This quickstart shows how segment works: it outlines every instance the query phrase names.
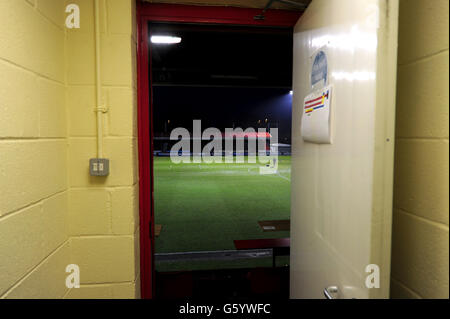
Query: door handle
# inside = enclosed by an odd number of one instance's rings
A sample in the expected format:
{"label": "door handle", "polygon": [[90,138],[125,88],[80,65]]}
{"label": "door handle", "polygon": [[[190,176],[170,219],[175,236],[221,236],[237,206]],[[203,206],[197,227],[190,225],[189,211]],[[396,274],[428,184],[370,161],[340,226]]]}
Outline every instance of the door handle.
{"label": "door handle", "polygon": [[337,286],[330,286],[326,288],[325,288],[323,292],[327,300],[328,299],[338,299],[338,291],[339,291]]}

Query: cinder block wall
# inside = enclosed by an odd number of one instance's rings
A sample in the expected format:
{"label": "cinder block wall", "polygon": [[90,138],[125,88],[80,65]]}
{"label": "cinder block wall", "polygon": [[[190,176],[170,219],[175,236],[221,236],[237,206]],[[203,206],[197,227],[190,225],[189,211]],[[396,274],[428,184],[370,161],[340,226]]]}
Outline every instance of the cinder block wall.
{"label": "cinder block wall", "polygon": [[88,159],[96,156],[96,116],[94,110],[96,104],[95,89],[95,47],[94,0],[68,0],[65,4],[74,3],[79,5],[81,14],[81,29],[66,30],[66,63],[68,126],[68,225],[68,229],[71,240],[71,262],[80,265],[82,288],[70,290],[68,297],[99,298],[109,297],[131,298],[139,296],[140,287],[139,280],[138,195],[136,123],[136,45],[135,0],[104,0],[100,2],[102,99],[104,105],[109,110],[103,115],[104,131],[104,157],[110,158],[110,174],[107,178],[89,176]]}
{"label": "cinder block wall", "polygon": [[391,297],[396,298],[449,298],[449,292],[449,60],[449,0],[400,0],[397,115],[394,202]]}
{"label": "cinder block wall", "polygon": [[[104,115],[104,156],[111,160],[111,174],[106,178],[93,178],[89,176],[88,159],[96,157],[95,72],[94,0],[0,0],[0,20],[3,26],[0,30],[0,297],[27,298],[139,298],[139,261],[136,128],[136,57],[135,0],[101,0],[102,99],[108,110]],[[65,6],[70,3],[79,4],[81,13],[81,29],[65,29]],[[69,290],[65,287],[65,268],[70,262],[80,265],[81,288]]]}
{"label": "cinder block wall", "polygon": [[56,1],[0,0],[0,19],[1,23],[0,36],[0,298],[62,298],[67,292],[65,285],[65,269],[70,259],[69,238],[66,231],[68,190],[67,173],[67,134],[66,123],[64,51],[65,33],[62,23],[64,8]]}

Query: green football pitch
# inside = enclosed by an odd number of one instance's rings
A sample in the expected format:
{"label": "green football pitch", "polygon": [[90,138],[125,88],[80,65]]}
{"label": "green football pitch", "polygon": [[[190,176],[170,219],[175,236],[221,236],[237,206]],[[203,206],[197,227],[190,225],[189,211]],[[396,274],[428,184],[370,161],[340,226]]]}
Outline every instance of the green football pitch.
{"label": "green football pitch", "polygon": [[[233,239],[249,239],[289,237],[289,232],[263,232],[257,222],[263,220],[281,220],[290,218],[290,156],[279,156],[278,161],[278,173],[270,175],[259,175],[260,163],[249,163],[246,157],[244,163],[224,163],[202,164],[186,163],[174,164],[169,157],[154,157],[154,181],[155,223],[163,225],[160,236],[156,238],[155,253],[164,253],[202,251],[234,250]],[[157,269],[162,271],[177,270],[184,268],[197,269],[212,267],[239,267],[248,266],[245,261],[237,262],[204,263],[196,262],[172,264],[165,262],[157,263]],[[253,260],[251,265],[258,266],[270,265],[270,260]]]}

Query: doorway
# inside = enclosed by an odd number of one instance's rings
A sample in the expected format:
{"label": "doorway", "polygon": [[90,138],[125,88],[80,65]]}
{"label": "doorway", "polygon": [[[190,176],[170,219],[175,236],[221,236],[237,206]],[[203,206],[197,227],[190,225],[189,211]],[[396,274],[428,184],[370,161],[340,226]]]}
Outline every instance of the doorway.
{"label": "doorway", "polygon": [[[151,43],[152,71],[154,151],[155,257],[155,267],[158,272],[204,270],[271,266],[270,249],[236,250],[234,240],[289,238],[290,192],[290,143],[292,100],[291,90],[292,72],[292,30],[288,28],[217,26],[201,24],[182,24],[153,23],[149,25]],[[262,130],[263,139],[272,132],[272,141],[264,141],[267,148],[279,148],[276,154],[277,168],[272,174],[260,174],[260,167],[269,155],[252,153],[249,146],[257,142],[253,135]],[[179,149],[179,132],[189,132],[184,149]],[[201,139],[195,135],[195,125],[202,134]],[[236,131],[234,142],[226,138]],[[231,150],[226,149],[227,142],[235,143]],[[282,220],[287,227],[276,229]],[[213,141],[210,137],[216,137],[214,131],[222,136]],[[178,39],[179,43],[166,43],[171,39]],[[274,230],[267,223],[272,221]],[[238,149],[241,141],[243,149]],[[264,221],[264,230],[260,225]]]}
{"label": "doorway", "polygon": [[[242,216],[241,210],[248,211],[248,208],[228,200],[222,209],[217,209],[217,198],[206,193],[218,188],[217,178],[213,178],[202,184],[203,190],[192,189],[186,176],[186,171],[178,172],[166,164],[170,158],[171,140],[166,140],[171,129],[179,125],[188,126],[180,123],[181,118],[193,120],[198,114],[209,119],[208,112],[175,118],[164,113],[163,108],[158,108],[158,104],[169,101],[170,97],[181,96],[194,98],[199,95],[213,97],[235,96],[233,101],[246,99],[253,101],[261,96],[276,97],[290,101],[290,83],[284,85],[274,85],[269,81],[274,77],[256,79],[250,75],[229,76],[225,67],[221,72],[207,73],[209,86],[205,86],[205,80],[202,74],[187,74],[188,82],[181,76],[182,72],[166,72],[167,68],[155,70],[154,52],[148,50],[153,29],[162,35],[163,28],[194,33],[204,32],[223,36],[227,33],[261,35],[289,33],[299,17],[299,12],[278,10],[267,13],[264,22],[253,19],[261,10],[220,7],[194,7],[178,5],[166,5],[140,4],[138,8],[139,36],[138,80],[139,103],[139,113],[138,118],[139,134],[141,267],[141,289],[143,298],[152,298],[154,294],[154,272],[161,264],[155,257],[159,253],[171,253],[209,251],[223,251],[233,248],[232,239],[252,239],[273,237],[273,233],[263,231],[264,225],[259,225],[258,221],[281,219],[286,219],[286,209],[281,218],[261,214],[259,218],[250,217],[251,221],[240,218],[231,218],[225,226],[222,217],[233,212]],[[199,230],[209,225],[181,220],[177,214],[187,211],[182,207],[172,209],[171,214],[157,214],[168,204],[180,203],[169,196],[171,186],[163,180],[173,180],[178,178],[179,185],[185,184],[184,191],[175,193],[192,201],[194,210],[189,214],[196,214],[195,207],[206,199],[210,199],[210,205],[214,206],[214,213],[206,216],[220,216],[216,231],[211,225],[215,222],[210,220],[210,237],[197,238]],[[279,203],[287,203],[277,192],[284,188],[279,186],[272,188],[267,183],[253,182],[251,171],[259,167],[249,167],[244,163],[227,170],[215,167],[225,175],[238,173],[246,179],[251,179],[248,188],[254,190],[257,184],[263,199],[268,197],[263,194],[270,194],[280,199]],[[274,127],[280,125],[268,117],[257,114],[259,116],[249,115],[243,122],[237,122],[241,116],[236,117],[235,123],[230,119],[231,123],[204,123],[203,129],[215,125],[222,129],[226,126],[247,126],[246,121],[255,121],[253,126]],[[274,181],[288,185],[288,156],[278,162],[280,168]],[[230,193],[226,197],[238,197],[244,193],[235,186],[247,184],[233,179],[233,185],[224,186]],[[195,167],[197,174],[202,168],[202,164],[193,166],[185,166],[185,171]],[[250,140],[247,135],[243,155],[245,157]],[[184,262],[181,266],[195,269],[195,265]],[[207,165],[202,174],[210,173],[215,174]],[[284,135],[285,143],[276,143],[289,145],[290,136]],[[218,230],[229,234],[229,237],[217,234]],[[261,65],[262,73],[269,63]],[[258,201],[251,209],[258,210]],[[243,233],[248,234],[247,238],[240,238]],[[210,263],[206,263],[208,268],[215,267]],[[243,192],[251,197],[251,192]],[[270,151],[270,138],[267,151]],[[219,263],[223,269],[223,260]],[[259,203],[264,208],[267,204]],[[208,110],[205,102],[204,110]],[[213,237],[219,238],[214,242]]]}

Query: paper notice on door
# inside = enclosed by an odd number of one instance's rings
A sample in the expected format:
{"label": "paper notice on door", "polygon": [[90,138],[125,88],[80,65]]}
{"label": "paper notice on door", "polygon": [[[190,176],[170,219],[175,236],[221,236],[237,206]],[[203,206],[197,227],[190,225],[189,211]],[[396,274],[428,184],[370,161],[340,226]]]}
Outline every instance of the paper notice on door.
{"label": "paper notice on door", "polygon": [[301,132],[303,140],[307,142],[322,144],[331,144],[331,100],[332,86],[327,86],[307,96],[304,101],[303,108],[303,113],[301,127]]}

